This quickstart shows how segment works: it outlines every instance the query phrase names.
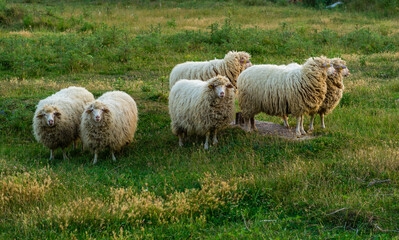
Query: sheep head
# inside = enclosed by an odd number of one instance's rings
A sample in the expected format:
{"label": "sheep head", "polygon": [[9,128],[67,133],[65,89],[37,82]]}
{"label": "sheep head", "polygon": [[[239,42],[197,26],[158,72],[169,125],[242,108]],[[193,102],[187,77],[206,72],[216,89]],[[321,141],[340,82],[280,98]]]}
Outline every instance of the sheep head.
{"label": "sheep head", "polygon": [[324,56],[320,56],[322,57],[317,57],[308,59],[308,61],[310,60],[314,61],[315,64],[319,67],[327,71],[327,75],[331,75],[335,73],[335,70],[332,64],[331,63],[330,59],[329,59]]}
{"label": "sheep head", "polygon": [[233,88],[234,89],[233,85],[230,82],[227,78],[219,75],[218,76],[211,79],[207,81],[208,85],[208,88],[219,98],[224,98],[226,94],[226,92]]}
{"label": "sheep head", "polygon": [[350,75],[349,69],[346,66],[346,62],[343,60],[339,58],[332,58],[331,61],[335,69],[338,73],[342,73],[342,76],[346,77]]}
{"label": "sheep head", "polygon": [[95,101],[95,102],[91,104],[86,108],[85,112],[90,115],[91,120],[97,123],[101,122],[104,118],[105,115],[109,113],[109,109],[108,108],[105,104],[98,101]]}
{"label": "sheep head", "polygon": [[227,61],[233,61],[237,62],[240,66],[240,72],[241,72],[247,68],[251,67],[252,65],[251,61],[250,60],[251,57],[249,53],[242,51],[238,52],[234,51],[231,51],[226,54],[224,59]]}
{"label": "sheep head", "polygon": [[62,114],[56,106],[46,105],[37,113],[36,117],[40,119],[44,125],[46,125],[53,128],[60,119]]}

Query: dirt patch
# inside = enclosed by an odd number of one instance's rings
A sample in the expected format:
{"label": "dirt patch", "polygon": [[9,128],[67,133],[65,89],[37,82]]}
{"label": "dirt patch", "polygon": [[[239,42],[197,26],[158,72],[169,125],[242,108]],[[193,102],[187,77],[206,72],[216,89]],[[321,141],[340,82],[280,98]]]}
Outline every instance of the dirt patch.
{"label": "dirt patch", "polygon": [[[299,137],[301,138],[296,137],[295,131],[295,127],[293,127],[287,128],[282,125],[275,123],[263,121],[259,121],[255,120],[255,124],[257,129],[257,133],[262,135],[266,135],[277,136],[286,139],[298,141],[313,139],[317,137],[317,136],[312,135],[312,133],[308,133],[307,135],[303,136]],[[245,131],[246,131],[246,129],[240,117],[237,117],[235,122],[231,124],[234,127],[240,128]],[[236,124],[237,121],[240,124]]]}

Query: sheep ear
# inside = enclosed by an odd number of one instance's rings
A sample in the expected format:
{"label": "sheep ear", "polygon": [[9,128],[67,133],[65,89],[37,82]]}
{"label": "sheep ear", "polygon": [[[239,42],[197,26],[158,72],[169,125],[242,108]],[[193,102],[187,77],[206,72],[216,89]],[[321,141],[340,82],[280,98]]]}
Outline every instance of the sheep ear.
{"label": "sheep ear", "polygon": [[88,114],[92,113],[93,110],[94,109],[90,108],[86,110],[86,114],[87,112]]}
{"label": "sheep ear", "polygon": [[233,88],[233,85],[231,84],[226,85],[227,88]]}
{"label": "sheep ear", "polygon": [[213,84],[209,84],[211,85],[208,85],[209,90],[210,89],[214,89],[214,85]]}
{"label": "sheep ear", "polygon": [[61,114],[60,112],[55,112],[54,115],[58,117],[62,115]]}
{"label": "sheep ear", "polygon": [[340,69],[345,69],[348,68],[344,65],[340,65]]}
{"label": "sheep ear", "polygon": [[38,118],[42,118],[45,114],[39,112],[36,116]]}
{"label": "sheep ear", "polygon": [[109,111],[109,109],[107,108],[103,108],[103,112],[108,113]]}

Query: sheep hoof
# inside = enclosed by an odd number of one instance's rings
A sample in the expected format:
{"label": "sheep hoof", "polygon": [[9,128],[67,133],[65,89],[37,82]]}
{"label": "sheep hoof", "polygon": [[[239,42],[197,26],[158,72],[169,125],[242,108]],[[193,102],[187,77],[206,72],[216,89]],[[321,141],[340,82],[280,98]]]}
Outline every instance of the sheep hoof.
{"label": "sheep hoof", "polygon": [[296,137],[299,138],[301,137],[301,132],[296,132]]}
{"label": "sheep hoof", "polygon": [[307,131],[301,130],[301,134],[304,135],[308,134],[305,132]]}
{"label": "sheep hoof", "polygon": [[216,139],[213,140],[213,145],[214,145],[218,144],[218,140]]}
{"label": "sheep hoof", "polygon": [[206,150],[210,149],[209,148],[208,144],[204,144],[204,149]]}
{"label": "sheep hoof", "polygon": [[325,125],[322,125],[321,128],[324,129],[326,128]]}
{"label": "sheep hoof", "polygon": [[116,158],[113,152],[112,155],[112,159],[115,163],[116,162]]}

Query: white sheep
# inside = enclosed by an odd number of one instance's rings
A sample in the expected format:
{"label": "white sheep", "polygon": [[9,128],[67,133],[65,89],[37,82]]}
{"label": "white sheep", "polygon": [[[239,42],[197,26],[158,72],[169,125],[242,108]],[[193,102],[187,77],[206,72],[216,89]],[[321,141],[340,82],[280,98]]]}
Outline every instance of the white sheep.
{"label": "white sheep", "polygon": [[322,104],[318,110],[314,112],[310,112],[311,119],[309,127],[309,131],[313,131],[313,126],[315,115],[316,113],[320,115],[321,121],[321,128],[325,129],[324,116],[332,112],[339,103],[343,95],[344,86],[343,81],[343,77],[346,77],[350,75],[348,68],[344,65],[347,65],[345,61],[339,58],[334,58],[330,60],[335,70],[334,74],[328,75],[327,80],[327,89],[326,96]]}
{"label": "white sheep", "polygon": [[169,78],[170,90],[178,80],[184,79],[193,80],[195,79],[205,81],[214,77],[221,75],[227,77],[230,81],[233,86],[236,87],[236,82],[237,78],[241,72],[252,65],[250,61],[250,56],[247,52],[239,51],[241,52],[231,51],[225,55],[224,59],[217,59],[209,61],[197,62],[187,62],[176,65],[172,70]]}
{"label": "white sheep", "polygon": [[65,148],[75,141],[79,138],[79,129],[82,112],[84,111],[84,107],[90,102],[94,101],[94,96],[84,88],[80,87],[68,87],[70,88],[63,89],[56,93],[40,101],[36,107],[35,115],[33,118],[33,132],[36,139],[39,142],[50,149],[50,160],[54,159],[54,149],[61,148],[63,152],[63,156],[64,160],[67,159]]}
{"label": "white sheep", "polygon": [[81,135],[81,140],[85,147],[94,153],[94,159],[93,164],[97,164],[98,152],[106,148],[110,148],[113,160],[116,161],[116,158],[114,154],[115,151],[119,151],[122,147],[132,142],[137,128],[138,116],[138,112],[136,104],[132,97],[126,93],[121,91],[111,91],[104,94],[95,101],[87,106],[81,118],[81,123],[80,127]]}
{"label": "white sheep", "polygon": [[217,132],[227,126],[234,120],[235,107],[234,100],[234,88],[227,78],[222,76],[217,76],[207,81],[195,80],[179,80],[172,88],[169,95],[169,112],[171,119],[171,124],[172,132],[179,137],[179,146],[183,146],[183,139],[184,135],[195,135],[206,136],[204,148],[208,150],[208,143],[210,134],[213,130],[213,144],[217,144]]}
{"label": "white sheep", "polygon": [[255,65],[247,69],[241,73],[237,80],[238,94],[238,99],[242,114],[247,126],[247,131],[256,130],[254,120],[254,116],[259,113],[263,112],[269,115],[283,117],[291,114],[297,118],[296,136],[299,137],[306,133],[303,128],[303,115],[307,114],[319,108],[323,101],[327,90],[326,80],[327,74],[331,74],[334,70],[330,64],[330,60],[323,56],[322,57],[310,58],[302,65],[297,64],[281,65]]}

